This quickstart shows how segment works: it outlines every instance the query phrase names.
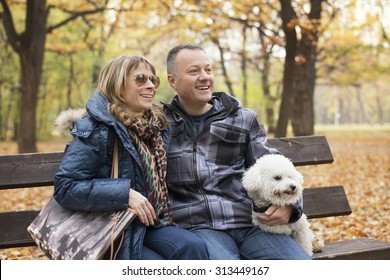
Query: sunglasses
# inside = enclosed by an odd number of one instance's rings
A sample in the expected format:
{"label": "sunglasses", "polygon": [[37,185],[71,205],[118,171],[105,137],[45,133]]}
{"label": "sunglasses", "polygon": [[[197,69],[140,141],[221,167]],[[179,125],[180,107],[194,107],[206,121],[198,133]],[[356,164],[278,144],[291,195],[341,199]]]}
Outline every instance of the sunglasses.
{"label": "sunglasses", "polygon": [[159,87],[160,83],[160,78],[156,75],[138,74],[133,76],[133,80],[135,81],[138,86],[143,86],[148,80],[149,79],[155,87],[156,89]]}

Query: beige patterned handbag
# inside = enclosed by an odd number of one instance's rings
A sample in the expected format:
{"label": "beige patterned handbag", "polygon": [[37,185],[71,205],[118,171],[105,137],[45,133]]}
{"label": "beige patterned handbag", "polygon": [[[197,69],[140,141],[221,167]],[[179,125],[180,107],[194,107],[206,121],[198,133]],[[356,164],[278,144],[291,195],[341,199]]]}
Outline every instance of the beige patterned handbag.
{"label": "beige patterned handbag", "polygon": [[[58,204],[52,196],[47,205],[41,211],[27,229],[34,241],[39,247],[50,259],[75,260],[92,260],[101,259],[106,252],[110,249],[110,258],[115,259],[123,240],[124,230],[132,221],[136,217],[134,213],[129,210],[125,210],[109,212],[88,212],[68,210]],[[115,143],[113,159],[112,178],[118,178],[118,144],[116,139]],[[118,237],[122,238],[119,247],[115,253],[113,247],[114,242]]]}

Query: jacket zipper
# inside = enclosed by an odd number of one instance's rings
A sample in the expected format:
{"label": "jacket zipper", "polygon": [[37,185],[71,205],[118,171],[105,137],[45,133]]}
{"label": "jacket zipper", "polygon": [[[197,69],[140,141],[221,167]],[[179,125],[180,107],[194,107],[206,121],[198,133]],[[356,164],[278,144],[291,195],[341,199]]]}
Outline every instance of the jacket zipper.
{"label": "jacket zipper", "polygon": [[[206,210],[206,215],[207,213],[209,227],[212,228],[213,220],[211,214],[211,212],[209,202],[199,182],[198,173],[196,167],[196,158],[197,146],[198,140],[203,132],[204,132],[206,127],[207,127],[214,121],[223,119],[230,113],[228,112],[224,112],[226,113],[220,115],[212,116],[204,122],[204,124],[201,130],[198,134],[194,142],[193,148],[194,162],[194,166],[196,173],[195,172],[196,183],[200,192],[201,192],[204,198]],[[192,128],[192,132],[193,134],[193,130]]]}

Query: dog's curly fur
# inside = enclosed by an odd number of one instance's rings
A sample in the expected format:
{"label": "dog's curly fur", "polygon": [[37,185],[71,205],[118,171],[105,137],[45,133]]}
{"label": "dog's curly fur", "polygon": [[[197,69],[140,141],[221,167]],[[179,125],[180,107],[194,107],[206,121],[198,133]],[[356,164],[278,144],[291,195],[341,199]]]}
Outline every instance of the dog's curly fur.
{"label": "dog's curly fur", "polygon": [[[295,168],[291,161],[282,155],[276,154],[272,154],[263,156],[257,160],[255,164],[246,171],[243,176],[243,185],[254,204],[254,208],[260,208],[267,209],[271,204],[283,207],[297,203],[303,192],[303,176]],[[254,225],[258,226],[264,231],[279,234],[284,234],[292,236],[301,247],[306,251],[309,256],[313,256],[313,251],[321,251],[323,247],[323,241],[319,238],[314,236],[310,228],[310,225],[305,214],[296,222],[283,225],[271,226],[261,223],[257,218],[261,213],[252,210],[252,221]]]}

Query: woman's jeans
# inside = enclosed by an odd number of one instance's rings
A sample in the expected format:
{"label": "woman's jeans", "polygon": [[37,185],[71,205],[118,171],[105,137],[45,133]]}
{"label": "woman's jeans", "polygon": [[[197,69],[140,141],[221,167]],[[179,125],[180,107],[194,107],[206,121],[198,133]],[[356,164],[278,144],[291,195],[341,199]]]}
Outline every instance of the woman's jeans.
{"label": "woman's jeans", "polygon": [[168,226],[166,227],[158,228],[148,227],[145,234],[143,246],[142,259],[145,260],[173,260],[171,259],[180,260],[205,260],[209,259],[206,243],[203,240],[193,233],[187,230],[173,226]]}
{"label": "woman's jeans", "polygon": [[264,259],[269,260],[273,259],[284,260],[307,260],[311,259],[305,252],[290,236],[268,233],[264,232],[257,227],[250,227],[246,228],[221,231],[209,229],[200,229],[192,230],[192,232],[203,239],[207,245],[210,259],[217,260],[233,260],[244,259],[255,260]]}

